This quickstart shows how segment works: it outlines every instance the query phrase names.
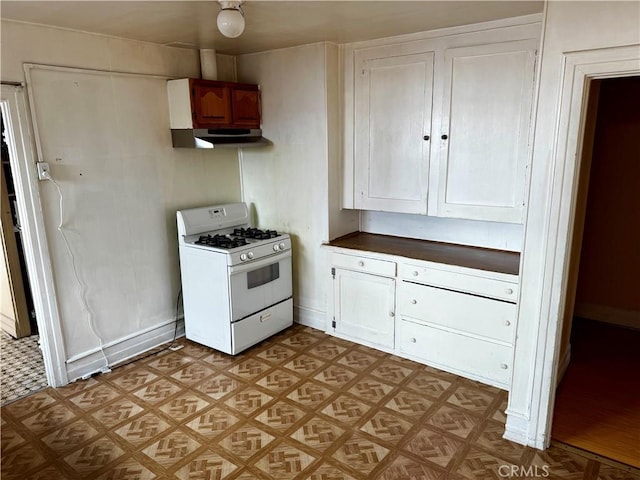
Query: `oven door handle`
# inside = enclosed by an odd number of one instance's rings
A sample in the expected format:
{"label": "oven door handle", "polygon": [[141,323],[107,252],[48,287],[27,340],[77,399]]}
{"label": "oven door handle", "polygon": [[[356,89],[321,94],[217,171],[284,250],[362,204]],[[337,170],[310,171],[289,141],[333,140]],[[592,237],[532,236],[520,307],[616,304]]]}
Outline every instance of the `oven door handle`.
{"label": "oven door handle", "polygon": [[251,262],[240,264],[235,266],[231,266],[229,270],[230,275],[238,274],[254,270],[270,264],[276,263],[281,260],[291,257],[291,250],[275,254],[268,257],[257,260]]}

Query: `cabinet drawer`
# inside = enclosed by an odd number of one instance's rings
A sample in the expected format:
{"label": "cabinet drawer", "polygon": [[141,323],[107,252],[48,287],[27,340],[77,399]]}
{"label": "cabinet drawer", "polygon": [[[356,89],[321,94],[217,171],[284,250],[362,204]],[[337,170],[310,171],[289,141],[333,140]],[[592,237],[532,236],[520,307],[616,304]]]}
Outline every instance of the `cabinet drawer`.
{"label": "cabinet drawer", "polygon": [[515,327],[516,305],[511,303],[443,289],[402,281],[398,284],[398,302],[397,306],[399,315],[406,316],[425,321],[436,325],[463,331],[501,341],[512,343]]}
{"label": "cabinet drawer", "polygon": [[515,282],[511,282],[478,276],[459,273],[421,266],[409,264],[400,264],[399,269],[399,277],[413,282],[424,283],[483,296],[500,299],[515,303],[518,295],[518,284]]}
{"label": "cabinet drawer", "polygon": [[394,262],[352,255],[333,253],[331,258],[332,266],[339,267],[346,269],[384,276],[394,277],[396,273],[396,263]]}
{"label": "cabinet drawer", "polygon": [[398,324],[397,347],[400,352],[422,360],[429,364],[451,371],[483,380],[488,380],[490,383],[509,388],[511,381],[512,349],[508,347],[427,326],[409,321],[401,318]]}

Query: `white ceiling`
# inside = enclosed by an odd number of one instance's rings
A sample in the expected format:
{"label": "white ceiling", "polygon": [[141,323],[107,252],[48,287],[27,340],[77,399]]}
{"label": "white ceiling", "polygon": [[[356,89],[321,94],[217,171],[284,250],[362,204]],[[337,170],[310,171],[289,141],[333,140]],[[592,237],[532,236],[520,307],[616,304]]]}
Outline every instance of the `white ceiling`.
{"label": "white ceiling", "polygon": [[246,22],[245,32],[238,39],[227,39],[218,32],[215,23],[219,6],[216,0],[202,1],[179,0],[165,1],[22,1],[1,0],[0,13],[2,18],[98,33],[166,45],[168,44],[188,48],[214,48],[218,53],[235,54],[247,53],[323,41],[342,43],[383,37],[542,12],[544,1],[310,1],[248,1],[243,4]]}

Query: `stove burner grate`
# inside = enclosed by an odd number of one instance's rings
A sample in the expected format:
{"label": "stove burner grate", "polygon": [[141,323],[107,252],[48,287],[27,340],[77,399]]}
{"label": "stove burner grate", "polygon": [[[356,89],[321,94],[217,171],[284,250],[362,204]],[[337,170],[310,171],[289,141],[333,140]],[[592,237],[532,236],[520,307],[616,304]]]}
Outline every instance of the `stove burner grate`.
{"label": "stove burner grate", "polygon": [[278,237],[279,235],[276,230],[263,230],[256,228],[235,228],[233,234],[235,236],[245,238],[258,239],[263,240]]}
{"label": "stove burner grate", "polygon": [[213,236],[212,235],[200,236],[198,240],[193,243],[200,245],[204,245],[217,248],[230,249],[242,246],[249,244],[246,239],[241,237],[233,237],[222,235],[217,234]]}

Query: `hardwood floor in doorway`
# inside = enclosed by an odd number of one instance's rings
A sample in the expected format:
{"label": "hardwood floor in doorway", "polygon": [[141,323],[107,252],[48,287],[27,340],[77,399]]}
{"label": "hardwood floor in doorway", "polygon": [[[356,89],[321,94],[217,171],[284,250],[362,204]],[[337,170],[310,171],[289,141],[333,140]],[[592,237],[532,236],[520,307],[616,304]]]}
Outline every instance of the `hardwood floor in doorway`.
{"label": "hardwood floor in doorway", "polygon": [[571,362],[557,392],[552,433],[552,439],[589,452],[640,468],[640,331],[577,318],[573,325],[571,346],[572,350]]}

